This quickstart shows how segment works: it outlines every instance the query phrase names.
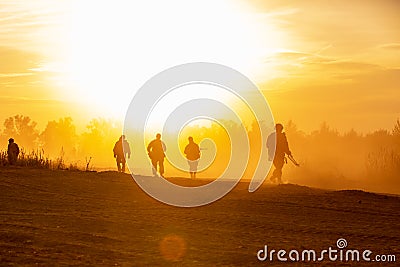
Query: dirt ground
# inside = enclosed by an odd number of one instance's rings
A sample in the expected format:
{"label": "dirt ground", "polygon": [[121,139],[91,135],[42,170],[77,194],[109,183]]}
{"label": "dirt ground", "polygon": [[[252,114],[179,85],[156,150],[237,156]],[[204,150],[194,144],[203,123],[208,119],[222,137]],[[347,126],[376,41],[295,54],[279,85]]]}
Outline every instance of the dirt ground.
{"label": "dirt ground", "polygon": [[[318,251],[331,247],[337,250],[336,241],[340,238],[346,238],[348,245],[346,249],[372,250],[372,258],[377,254],[397,256],[397,266],[400,261],[400,198],[396,196],[381,195],[354,190],[334,191],[321,190],[296,185],[264,186],[254,193],[247,193],[247,183],[242,182],[229,194],[217,202],[199,208],[179,208],[166,205],[153,199],[140,190],[130,175],[113,172],[81,172],[40,170],[21,168],[0,168],[0,265],[77,266],[290,266],[359,266],[362,262],[332,262],[327,258],[321,262],[280,262],[276,258],[262,262],[257,259],[257,252],[267,245],[269,249],[301,250],[312,249]],[[396,263],[366,262],[364,266],[396,266]],[[180,180],[181,183],[193,186],[197,181]]]}

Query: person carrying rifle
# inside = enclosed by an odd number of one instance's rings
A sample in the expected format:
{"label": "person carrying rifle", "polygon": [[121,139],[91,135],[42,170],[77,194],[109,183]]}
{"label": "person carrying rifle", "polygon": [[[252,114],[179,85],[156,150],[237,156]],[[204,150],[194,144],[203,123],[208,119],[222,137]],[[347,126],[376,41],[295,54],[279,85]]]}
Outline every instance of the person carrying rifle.
{"label": "person carrying rifle", "polygon": [[275,125],[276,131],[268,136],[267,143],[268,153],[270,162],[272,159],[275,169],[270,179],[274,183],[282,184],[281,176],[282,178],[282,169],[286,160],[285,155],[288,155],[289,159],[298,167],[298,163],[294,161],[291,151],[290,151],[288,142],[285,133],[281,131],[283,131],[283,125],[279,123]]}

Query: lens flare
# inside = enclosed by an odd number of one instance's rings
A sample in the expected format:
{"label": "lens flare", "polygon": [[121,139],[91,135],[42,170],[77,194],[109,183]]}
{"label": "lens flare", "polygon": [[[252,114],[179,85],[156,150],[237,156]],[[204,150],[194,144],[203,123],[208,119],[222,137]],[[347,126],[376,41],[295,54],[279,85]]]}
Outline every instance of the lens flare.
{"label": "lens flare", "polygon": [[[169,150],[166,151],[168,161],[178,169],[185,169],[183,156],[179,151],[179,133],[183,127],[196,118],[201,118],[216,122],[226,131],[229,138],[229,148],[213,149],[214,153],[218,154],[229,149],[230,153],[228,163],[221,175],[211,183],[197,187],[184,187],[174,184],[159,176],[148,178],[141,176],[132,175],[134,179],[145,192],[157,200],[171,205],[183,207],[194,207],[208,204],[226,195],[240,181],[248,166],[251,157],[257,157],[255,169],[249,188],[249,192],[254,192],[263,182],[272,164],[268,159],[264,143],[268,133],[262,130],[259,122],[263,121],[270,125],[274,124],[272,113],[265,99],[259,90],[247,77],[233,69],[219,64],[200,62],[180,65],[166,70],[156,75],[142,86],[135,95],[130,105],[125,119],[124,132],[128,140],[134,140],[136,149],[134,155],[128,162],[131,173],[141,173],[136,163],[147,156],[146,145],[147,141],[146,137],[154,125],[151,118],[158,117],[157,123],[162,126],[162,135],[168,142],[167,146],[173,151],[173,155],[179,155],[182,159],[168,156]],[[168,112],[161,113],[157,111],[157,105],[162,105],[163,100],[189,84],[213,86],[212,94],[206,94],[199,97],[195,95],[182,101],[168,101],[171,106]],[[254,118],[257,125],[253,125],[252,130],[258,133],[260,140],[257,153],[250,153],[250,145],[248,132],[244,125],[248,113],[242,111],[247,109]],[[242,103],[242,108],[235,109],[239,105],[232,105],[232,101],[226,99],[231,99]],[[217,96],[227,94],[232,98],[221,98]],[[148,171],[152,170],[149,160],[147,166]],[[215,94],[216,90],[222,93]],[[232,128],[232,123],[237,126]],[[206,158],[206,161],[213,162]]]}

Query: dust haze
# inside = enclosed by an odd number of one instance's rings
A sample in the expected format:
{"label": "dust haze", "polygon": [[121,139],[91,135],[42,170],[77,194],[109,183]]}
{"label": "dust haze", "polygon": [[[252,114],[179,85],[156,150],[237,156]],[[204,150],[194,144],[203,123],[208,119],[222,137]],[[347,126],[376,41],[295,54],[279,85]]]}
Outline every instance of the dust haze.
{"label": "dust haze", "polygon": [[[301,166],[297,167],[289,162],[284,166],[282,179],[285,182],[327,189],[360,189],[376,192],[400,194],[400,123],[398,119],[393,124],[393,129],[381,129],[365,134],[359,133],[355,130],[343,132],[331,128],[327,122],[322,122],[320,128],[310,132],[304,132],[294,121],[283,122],[291,151]],[[122,133],[123,124],[112,119],[96,118],[88,122],[84,131],[78,131],[71,117],[61,118],[57,120],[49,121],[44,129],[39,129],[34,119],[23,115],[16,115],[6,119],[0,128],[3,156],[7,145],[8,138],[13,137],[24,153],[40,154],[49,159],[61,159],[67,166],[71,164],[82,169],[99,170],[115,170],[116,168],[112,152],[113,146]],[[205,126],[192,126],[184,128],[181,132],[163,137],[167,145],[176,140],[180,148],[184,147],[188,137],[192,135],[195,141],[200,142],[205,139],[213,140],[215,147],[211,146],[206,142],[204,146],[204,156],[215,153],[215,159],[210,166],[197,175],[201,178],[214,179],[220,175],[228,164],[231,151],[229,136],[218,124],[212,124]],[[250,157],[246,171],[242,178],[250,179],[256,167],[260,148],[265,149],[265,140],[261,142],[259,132],[255,131],[256,123],[246,127],[250,143]],[[188,172],[176,169],[169,160],[166,164],[166,175],[170,177],[187,177]],[[133,154],[138,146],[143,145],[143,140],[137,140],[133,139],[127,141],[131,144]],[[231,122],[228,130],[229,134],[234,134],[239,127],[235,122]],[[261,131],[272,132],[274,127],[260,122]],[[146,166],[148,159],[141,159],[134,164]],[[180,155],[166,155],[171,159],[184,156]],[[148,139],[154,137],[155,133],[148,133]],[[3,160],[0,164],[5,165],[7,160]]]}

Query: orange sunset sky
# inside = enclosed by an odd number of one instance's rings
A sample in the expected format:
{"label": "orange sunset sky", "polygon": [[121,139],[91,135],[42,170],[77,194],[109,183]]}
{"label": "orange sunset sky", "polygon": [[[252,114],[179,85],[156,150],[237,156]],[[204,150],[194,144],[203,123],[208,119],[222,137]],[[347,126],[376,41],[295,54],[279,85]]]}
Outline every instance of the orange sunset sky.
{"label": "orange sunset sky", "polygon": [[276,120],[285,122],[291,119],[303,130],[310,131],[317,128],[324,121],[341,131],[355,130],[367,133],[382,128],[391,130],[400,113],[400,2],[395,0],[368,1],[209,1],[64,1],[37,0],[33,1],[0,1],[0,123],[6,118],[18,114],[29,116],[43,129],[47,121],[70,115],[81,128],[92,118],[103,117],[123,120],[125,111],[136,90],[147,80],[159,72],[178,64],[197,61],[215,62],[235,68],[253,80],[263,92],[270,104]]}

